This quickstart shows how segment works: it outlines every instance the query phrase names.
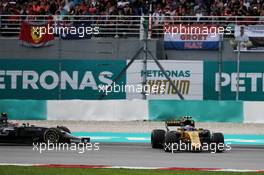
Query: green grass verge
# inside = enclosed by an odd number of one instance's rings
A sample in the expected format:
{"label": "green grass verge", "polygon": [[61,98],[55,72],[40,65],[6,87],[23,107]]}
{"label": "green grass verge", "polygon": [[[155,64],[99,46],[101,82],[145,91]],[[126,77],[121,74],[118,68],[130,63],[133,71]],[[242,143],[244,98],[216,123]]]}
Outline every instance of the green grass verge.
{"label": "green grass verge", "polygon": [[144,170],[122,169],[89,169],[67,168],[54,168],[32,167],[10,166],[0,166],[0,174],[3,175],[239,175],[264,174],[264,173],[246,173],[224,172],[220,172],[190,171],[160,170]]}

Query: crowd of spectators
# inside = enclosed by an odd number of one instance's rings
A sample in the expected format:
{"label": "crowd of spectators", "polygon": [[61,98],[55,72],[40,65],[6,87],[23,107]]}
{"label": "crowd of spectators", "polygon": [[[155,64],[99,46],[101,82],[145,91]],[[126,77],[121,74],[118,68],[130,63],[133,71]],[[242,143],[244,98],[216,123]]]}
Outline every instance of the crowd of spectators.
{"label": "crowd of spectators", "polygon": [[[161,18],[164,16],[264,16],[264,0],[154,0],[150,1],[142,0],[0,0],[0,14],[16,15],[20,14],[21,15],[132,15],[139,16],[143,14],[147,14],[151,12],[155,18]],[[152,5],[152,9],[150,12],[150,2]]]}
{"label": "crowd of spectators", "polygon": [[[0,28],[10,28],[9,23],[20,19],[21,18],[15,15],[33,15],[33,20],[36,18],[41,19],[40,15],[48,15],[49,19],[53,19],[55,21],[67,21],[68,17],[65,17],[65,15],[73,16],[69,19],[81,19],[94,18],[90,20],[95,22],[97,24],[103,23],[111,24],[106,27],[116,28],[116,17],[111,17],[111,15],[116,15],[119,19],[118,23],[123,24],[122,28],[135,28],[137,23],[140,20],[133,20],[137,18],[125,17],[128,16],[139,16],[152,14],[153,33],[156,30],[162,30],[163,24],[172,23],[177,23],[178,18],[180,23],[186,19],[191,19],[185,16],[196,16],[197,20],[206,16],[227,16],[231,23],[233,16],[246,16],[242,21],[248,21],[244,24],[259,24],[264,22],[263,18],[257,18],[260,16],[264,16],[264,0],[0,0],[0,15],[13,15],[6,17],[0,17]],[[92,15],[104,15],[101,17],[92,17]],[[84,17],[77,17],[73,15],[84,15]],[[249,18],[247,16],[255,16]],[[241,22],[237,21],[238,25]],[[105,20],[106,17],[109,20]]]}

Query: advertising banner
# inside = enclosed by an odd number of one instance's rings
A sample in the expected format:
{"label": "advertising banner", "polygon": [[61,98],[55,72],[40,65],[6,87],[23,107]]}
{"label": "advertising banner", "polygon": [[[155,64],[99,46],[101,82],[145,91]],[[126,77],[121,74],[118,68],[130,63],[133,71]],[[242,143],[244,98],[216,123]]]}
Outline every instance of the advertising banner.
{"label": "advertising banner", "polygon": [[[99,99],[104,92],[100,87],[104,85],[108,85],[112,83],[114,78],[121,72],[122,68],[126,66],[126,61],[113,61],[81,60],[0,60],[0,99],[36,99],[40,100],[47,99]],[[112,93],[112,90],[102,99],[125,99],[126,95],[125,92],[118,92]],[[126,75],[122,75],[120,79],[116,84],[122,83],[126,83]]]}
{"label": "advertising banner", "polygon": [[[184,97],[186,99],[203,99],[203,61],[188,61],[166,60],[160,60],[161,64],[165,70],[166,74],[170,77],[174,84],[180,92]],[[176,92],[172,87],[162,72],[155,63],[154,61],[149,60],[147,63],[147,71],[145,72],[143,68],[143,61],[137,60],[131,65],[127,71],[127,86],[138,86],[142,85],[144,76],[145,73],[147,79],[146,85],[148,86],[147,90],[149,90],[147,95],[147,99],[179,99],[179,98]],[[127,99],[138,98],[142,98],[142,93],[133,91],[126,91]]]}
{"label": "advertising banner", "polygon": [[[264,100],[264,71],[263,66],[264,68],[264,62],[241,62],[240,66],[239,83],[239,100]],[[236,99],[237,69],[236,62],[231,62],[223,62],[222,67],[221,90],[221,94],[222,100],[234,100]],[[220,77],[218,71],[218,62],[205,61],[204,64],[204,92],[203,92],[205,100],[217,100],[219,91],[219,79]]]}
{"label": "advertising banner", "polygon": [[217,34],[217,28],[212,26],[197,25],[193,26],[185,25],[179,24],[181,25],[174,25],[164,26],[164,46],[165,50],[181,50],[188,49],[211,50],[218,49],[219,47],[219,34]]}

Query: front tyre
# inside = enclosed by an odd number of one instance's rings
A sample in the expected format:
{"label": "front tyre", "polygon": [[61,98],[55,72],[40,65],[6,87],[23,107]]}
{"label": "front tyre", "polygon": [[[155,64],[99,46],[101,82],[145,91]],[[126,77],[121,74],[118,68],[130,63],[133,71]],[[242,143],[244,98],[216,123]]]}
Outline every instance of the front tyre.
{"label": "front tyre", "polygon": [[51,128],[47,129],[44,133],[44,137],[43,135],[44,139],[45,144],[46,143],[50,143],[57,144],[59,142],[60,138],[60,133],[59,129],[55,128]]}
{"label": "front tyre", "polygon": [[212,133],[211,142],[210,149],[211,147],[211,152],[213,151],[219,153],[223,152],[224,150],[224,135],[221,133]]}

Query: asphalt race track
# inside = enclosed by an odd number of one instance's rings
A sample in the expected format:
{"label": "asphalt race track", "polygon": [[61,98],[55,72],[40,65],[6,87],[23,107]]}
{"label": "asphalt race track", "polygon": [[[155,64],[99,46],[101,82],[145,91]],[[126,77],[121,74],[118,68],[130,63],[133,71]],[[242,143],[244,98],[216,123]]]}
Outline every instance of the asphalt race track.
{"label": "asphalt race track", "polygon": [[37,150],[33,150],[33,146],[24,146],[0,145],[0,163],[36,164],[65,164],[88,165],[99,165],[145,167],[170,167],[203,168],[214,168],[237,169],[264,169],[264,148],[259,148],[233,147],[232,150],[227,152],[214,154],[206,152],[202,153],[186,152],[170,153],[166,153],[162,150],[156,149],[152,149],[150,145],[146,143],[142,143],[138,144],[134,143],[100,143],[100,151],[88,151],[82,154],[81,154],[76,151],[46,151],[40,154]]}

